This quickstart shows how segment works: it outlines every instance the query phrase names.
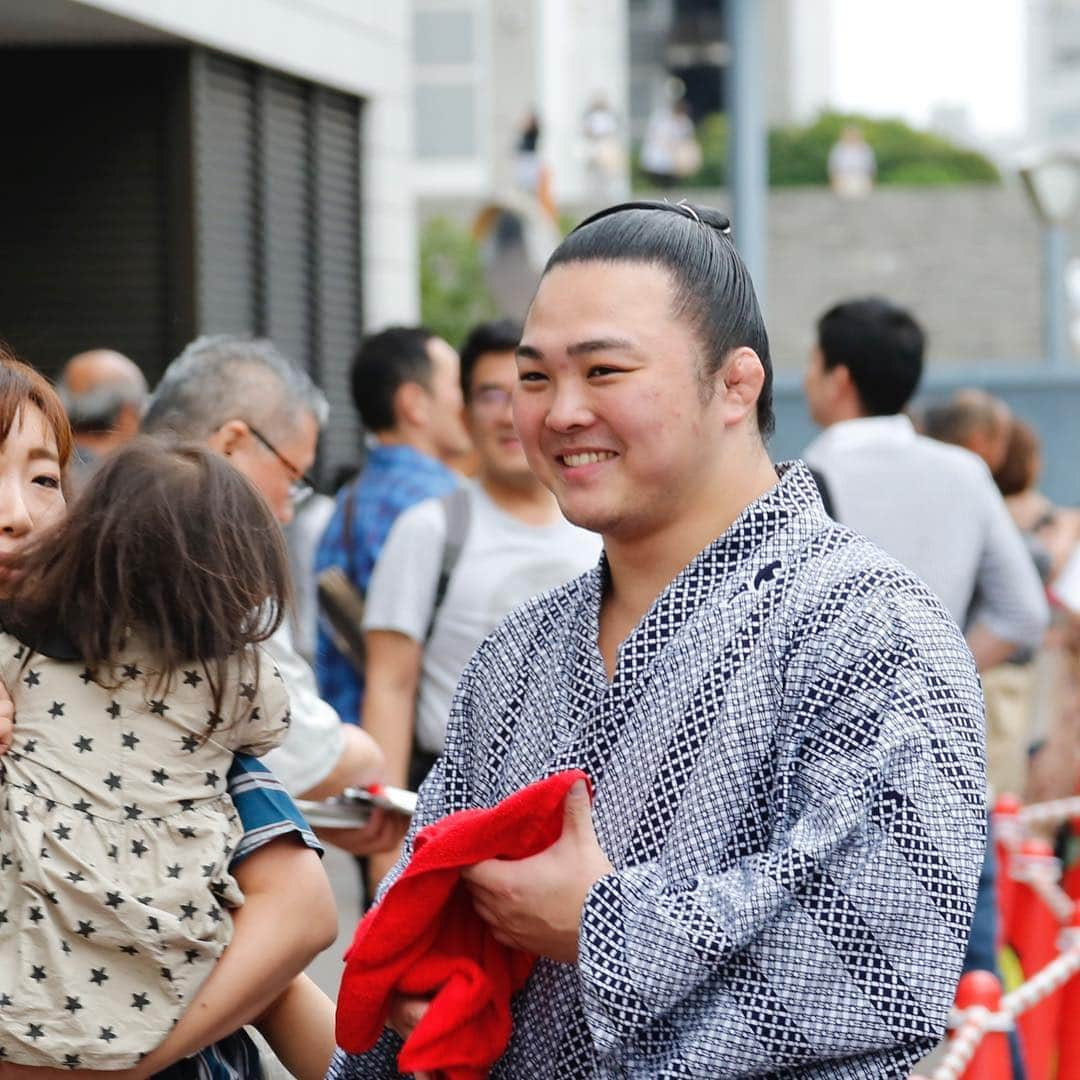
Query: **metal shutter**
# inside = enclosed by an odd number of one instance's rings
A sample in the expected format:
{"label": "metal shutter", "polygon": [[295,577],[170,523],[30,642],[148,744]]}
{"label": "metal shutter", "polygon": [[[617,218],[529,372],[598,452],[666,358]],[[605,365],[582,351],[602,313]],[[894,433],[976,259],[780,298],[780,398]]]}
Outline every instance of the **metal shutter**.
{"label": "metal shutter", "polygon": [[9,106],[5,111],[6,166],[0,172],[0,233],[4,255],[0,262],[0,332],[18,352],[51,374],[73,353],[98,345],[116,348],[135,359],[153,380],[169,357],[166,235],[169,215],[167,174],[172,133],[163,123],[180,52],[157,49],[3,49],[0,67],[0,93]]}
{"label": "metal shutter", "polygon": [[198,51],[193,54],[196,266],[197,317],[199,333],[265,333],[259,284],[258,203],[256,185],[256,119],[254,95],[254,67],[223,57]]}
{"label": "metal shutter", "polygon": [[360,102],[354,98],[321,89],[314,98],[313,135],[316,221],[315,238],[315,279],[316,315],[313,324],[313,371],[331,402],[331,422],[322,447],[324,475],[331,480],[341,466],[358,464],[362,442],[361,424],[352,403],[349,374],[352,358],[360,341],[362,324],[360,276]]}
{"label": "metal shutter", "polygon": [[327,483],[341,465],[358,463],[361,455],[360,427],[348,393],[348,370],[360,337],[360,100],[198,49],[193,59],[198,321],[200,332],[252,332],[268,336],[288,355],[306,367],[331,399],[332,415],[322,443],[319,470]]}

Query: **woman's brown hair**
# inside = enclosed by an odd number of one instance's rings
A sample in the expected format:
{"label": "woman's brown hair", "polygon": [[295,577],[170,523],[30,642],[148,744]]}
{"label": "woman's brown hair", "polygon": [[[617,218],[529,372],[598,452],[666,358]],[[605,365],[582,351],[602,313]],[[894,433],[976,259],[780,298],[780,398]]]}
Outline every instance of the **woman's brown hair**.
{"label": "woman's brown hair", "polygon": [[1003,497],[1013,496],[1034,487],[1037,482],[1040,451],[1040,440],[1034,429],[1024,421],[1014,418],[1011,423],[1006,452],[1002,463],[994,474],[994,479]]}
{"label": "woman's brown hair", "polygon": [[62,473],[66,469],[73,450],[73,438],[70,424],[64,407],[57,393],[47,379],[33,368],[18,359],[0,341],[0,446],[4,443],[27,404],[40,410],[56,440],[59,465]]}
{"label": "woman's brown hair", "polygon": [[68,518],[9,560],[13,581],[4,605],[15,614],[9,625],[13,632],[32,645],[62,634],[99,681],[106,681],[133,635],[158,667],[162,685],[185,664],[202,663],[214,697],[214,712],[220,714],[229,658],[272,635],[281,623],[289,600],[288,565],[283,536],[267,505],[251,483],[218,454],[199,446],[169,446],[141,437],[104,460],[71,506]]}

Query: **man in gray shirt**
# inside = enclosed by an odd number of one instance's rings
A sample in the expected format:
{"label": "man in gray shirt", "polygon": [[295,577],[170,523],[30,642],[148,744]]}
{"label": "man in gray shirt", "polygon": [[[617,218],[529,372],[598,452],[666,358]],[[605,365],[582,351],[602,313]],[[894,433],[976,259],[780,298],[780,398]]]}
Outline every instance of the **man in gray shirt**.
{"label": "man in gray shirt", "polygon": [[917,388],[923,367],[924,333],[908,312],[882,299],[869,298],[840,303],[822,315],[804,384],[812,417],[826,429],[806,450],[803,457],[821,479],[837,519],[877,543],[923,579],[936,592],[963,630],[981,672],[1005,661],[1017,647],[1037,648],[1049,618],[1044,592],[1026,548],[983,461],[971,452],[918,435],[903,410]]}

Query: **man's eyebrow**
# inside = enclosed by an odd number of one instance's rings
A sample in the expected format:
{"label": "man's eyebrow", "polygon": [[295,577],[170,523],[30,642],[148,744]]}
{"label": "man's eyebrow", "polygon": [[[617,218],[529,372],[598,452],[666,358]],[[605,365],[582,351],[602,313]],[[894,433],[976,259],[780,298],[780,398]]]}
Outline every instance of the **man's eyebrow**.
{"label": "man's eyebrow", "polygon": [[[578,342],[567,347],[566,351],[569,356],[587,355],[593,353],[634,348],[633,342],[627,339],[611,338],[600,338]],[[539,361],[543,360],[543,354],[536,348],[524,344],[517,347],[516,354],[518,358]]]}
{"label": "man's eyebrow", "polygon": [[31,449],[28,453],[28,460],[39,460],[43,459],[58,463],[59,461],[58,454],[54,451],[45,447],[38,447]]}

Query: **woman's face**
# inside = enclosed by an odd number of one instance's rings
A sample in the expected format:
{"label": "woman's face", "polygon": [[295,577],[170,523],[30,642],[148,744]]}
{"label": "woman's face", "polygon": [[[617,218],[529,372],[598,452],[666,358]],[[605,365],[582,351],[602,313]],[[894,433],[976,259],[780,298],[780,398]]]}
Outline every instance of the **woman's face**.
{"label": "woman's face", "polygon": [[61,486],[61,476],[55,436],[44,415],[37,407],[27,404],[18,413],[6,439],[0,446],[0,557],[15,552],[44,529],[59,520],[65,512],[65,501]]}

